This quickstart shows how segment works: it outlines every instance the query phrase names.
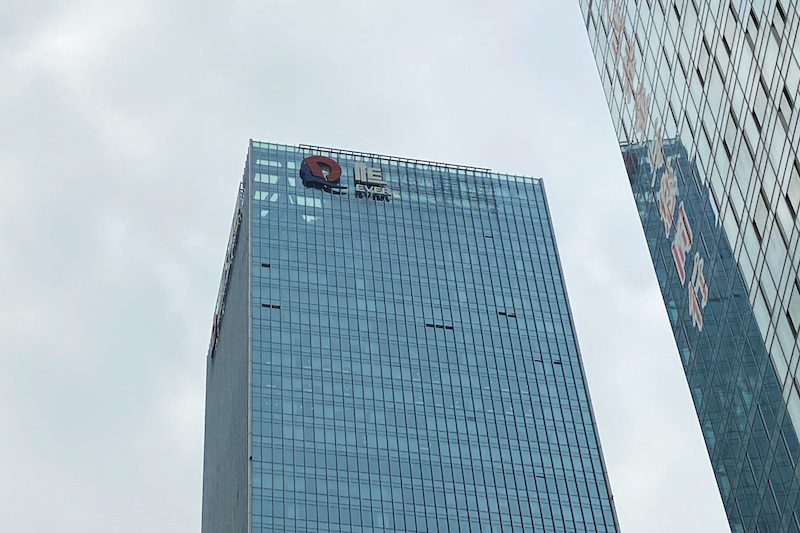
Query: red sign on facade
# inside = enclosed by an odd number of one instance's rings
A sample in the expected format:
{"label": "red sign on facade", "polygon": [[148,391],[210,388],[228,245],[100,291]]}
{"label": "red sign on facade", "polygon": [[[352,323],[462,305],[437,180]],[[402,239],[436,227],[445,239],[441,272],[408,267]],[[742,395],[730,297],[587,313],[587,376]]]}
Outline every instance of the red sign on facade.
{"label": "red sign on facade", "polygon": [[678,191],[676,178],[672,167],[668,164],[662,177],[660,183],[660,188],[658,194],[658,203],[659,215],[665,227],[665,236],[669,236],[672,225]]}
{"label": "red sign on facade", "polygon": [[695,253],[692,275],[688,288],[689,294],[689,312],[694,325],[702,332],[703,322],[702,310],[707,305],[708,299],[708,288],[705,281],[703,270],[704,264],[704,260],[700,257],[699,253]]}
{"label": "red sign on facade", "polygon": [[686,254],[691,249],[693,240],[692,231],[685,212],[683,202],[681,202],[678,208],[678,215],[675,230],[675,236],[671,248],[675,265],[682,285],[684,285],[686,274],[685,270]]}

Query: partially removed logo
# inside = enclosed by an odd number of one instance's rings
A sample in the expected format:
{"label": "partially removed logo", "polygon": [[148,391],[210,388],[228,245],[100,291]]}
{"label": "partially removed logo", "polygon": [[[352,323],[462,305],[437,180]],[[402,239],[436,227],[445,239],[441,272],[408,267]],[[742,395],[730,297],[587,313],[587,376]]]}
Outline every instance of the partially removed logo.
{"label": "partially removed logo", "polygon": [[370,198],[379,201],[389,202],[391,198],[391,191],[386,187],[386,183],[383,178],[381,169],[376,167],[369,167],[365,164],[357,161],[354,165],[354,174],[356,193],[356,198]]}
{"label": "partially removed logo", "polygon": [[342,169],[338,163],[332,159],[321,155],[308,156],[302,161],[300,171],[300,176],[304,186],[309,187],[322,189],[328,191],[335,189],[346,189],[346,187],[339,185],[342,173]]}

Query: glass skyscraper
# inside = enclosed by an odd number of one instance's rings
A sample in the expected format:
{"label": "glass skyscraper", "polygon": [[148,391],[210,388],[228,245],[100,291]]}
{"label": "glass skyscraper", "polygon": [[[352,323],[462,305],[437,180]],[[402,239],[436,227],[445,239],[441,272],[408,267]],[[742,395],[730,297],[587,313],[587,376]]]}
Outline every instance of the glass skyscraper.
{"label": "glass skyscraper", "polygon": [[215,315],[208,358],[202,532],[463,532],[510,531],[616,533],[618,529],[542,184],[538,179],[494,173],[489,170],[324,148],[251,142],[235,213]]}
{"label": "glass skyscraper", "polygon": [[800,314],[799,243],[800,179],[798,113],[794,111],[800,89],[798,2],[787,0],[579,0],[656,271],[732,532],[800,532],[800,444],[800,385],[798,381]]}

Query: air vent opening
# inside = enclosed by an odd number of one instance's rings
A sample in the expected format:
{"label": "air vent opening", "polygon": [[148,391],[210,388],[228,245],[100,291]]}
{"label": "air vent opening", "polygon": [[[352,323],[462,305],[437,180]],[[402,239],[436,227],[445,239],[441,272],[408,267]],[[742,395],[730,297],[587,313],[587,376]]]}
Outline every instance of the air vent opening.
{"label": "air vent opening", "polygon": [[454,326],[450,325],[431,323],[425,323],[425,327],[438,329],[453,330]]}

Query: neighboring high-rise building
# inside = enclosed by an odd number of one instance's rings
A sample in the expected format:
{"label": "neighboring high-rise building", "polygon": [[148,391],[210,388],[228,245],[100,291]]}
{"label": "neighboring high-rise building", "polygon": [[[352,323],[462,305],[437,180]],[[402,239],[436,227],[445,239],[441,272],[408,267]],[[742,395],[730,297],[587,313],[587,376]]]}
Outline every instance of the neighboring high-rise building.
{"label": "neighboring high-rise building", "polygon": [[251,142],[228,247],[208,357],[202,529],[203,533],[512,531],[617,533],[618,529],[541,180],[482,169],[324,148]]}
{"label": "neighboring high-rise building", "polygon": [[796,150],[800,144],[797,104],[800,88],[798,1],[787,0],[579,0],[669,316],[732,532],[800,532],[800,443],[800,385],[798,381],[800,314],[799,243],[800,171]]}

